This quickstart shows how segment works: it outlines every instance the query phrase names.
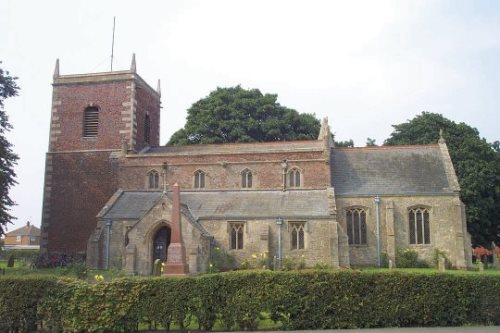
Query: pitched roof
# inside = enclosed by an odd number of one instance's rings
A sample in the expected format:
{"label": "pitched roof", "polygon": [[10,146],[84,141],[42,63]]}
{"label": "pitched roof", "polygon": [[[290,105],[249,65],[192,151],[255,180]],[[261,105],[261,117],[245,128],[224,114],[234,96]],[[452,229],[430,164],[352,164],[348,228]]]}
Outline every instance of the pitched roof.
{"label": "pitched roof", "polygon": [[14,230],[10,232],[6,233],[6,236],[40,236],[40,229],[35,226],[31,224],[28,224],[20,228]]}
{"label": "pitched roof", "polygon": [[336,195],[405,195],[451,193],[450,185],[447,176],[444,163],[444,158],[438,145],[423,145],[421,146],[393,146],[353,148],[332,148],[331,160],[332,184],[335,189]]}
{"label": "pitched roof", "polygon": [[208,144],[184,145],[170,145],[155,147],[151,147],[134,156],[139,156],[144,154],[149,155],[196,155],[219,154],[250,153],[265,153],[288,152],[313,151],[321,151],[323,148],[323,142],[319,140],[304,140],[302,141],[285,141],[267,142],[245,143]]}
{"label": "pitched roof", "polygon": [[161,197],[161,192],[153,192],[143,191],[131,192],[125,191],[120,194],[118,199],[114,202],[112,206],[102,217],[108,219],[133,219],[133,220],[142,218],[154,205]]}
{"label": "pitched roof", "polygon": [[[187,207],[193,218],[198,219],[249,219],[282,217],[287,218],[323,218],[329,216],[327,196],[326,190],[310,190],[276,191],[255,190],[249,191],[237,190],[233,191],[191,191],[181,192],[181,203]],[[104,214],[102,218],[119,219],[140,219],[152,208],[161,196],[161,192],[123,192],[108,211]],[[171,193],[167,193],[170,198]]]}

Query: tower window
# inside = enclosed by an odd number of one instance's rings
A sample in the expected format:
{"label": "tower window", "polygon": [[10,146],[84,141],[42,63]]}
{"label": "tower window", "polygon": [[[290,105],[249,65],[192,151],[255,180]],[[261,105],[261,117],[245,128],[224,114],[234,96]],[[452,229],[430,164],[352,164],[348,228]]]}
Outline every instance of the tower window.
{"label": "tower window", "polygon": [[151,126],[149,113],[145,115],[144,124],[144,139],[146,143],[150,144],[150,138]]}
{"label": "tower window", "polygon": [[99,124],[98,109],[97,107],[87,107],[84,111],[84,116],[83,137],[86,138],[92,138],[97,137]]}
{"label": "tower window", "polygon": [[204,188],[205,186],[205,173],[201,170],[197,170],[194,174],[194,187],[197,188]]}

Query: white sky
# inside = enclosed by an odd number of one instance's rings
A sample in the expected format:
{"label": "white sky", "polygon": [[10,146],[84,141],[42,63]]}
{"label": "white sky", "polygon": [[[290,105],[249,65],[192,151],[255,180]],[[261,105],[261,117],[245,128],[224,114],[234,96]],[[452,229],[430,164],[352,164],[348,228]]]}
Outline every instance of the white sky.
{"label": "white sky", "polygon": [[51,82],[56,58],[60,58],[61,75],[109,70],[113,16],[116,16],[115,57],[114,70],[129,69],[132,53],[136,52],[138,73],[155,88],[157,79],[162,81],[161,143],[166,143],[171,134],[185,124],[186,108],[216,88],[240,84],[246,88],[258,88],[264,93],[278,93],[279,103],[300,112],[315,113],[319,119],[327,115],[338,140],[354,139],[356,146],[364,146],[367,137],[375,138],[379,145],[393,132],[391,125],[403,122],[425,110],[442,114],[447,118],[474,126],[487,141],[499,140],[500,34],[500,2],[496,1],[275,1],[271,0],[185,1],[178,0],[160,1],[53,1],[1,0],[0,5],[0,56],[1,66],[19,78],[20,96],[6,101],[6,108],[14,128],[8,135],[20,159],[17,169],[18,184],[10,193],[18,205],[11,211],[19,219],[7,229],[12,230],[29,220],[40,226],[45,154],[47,150],[51,104]]}

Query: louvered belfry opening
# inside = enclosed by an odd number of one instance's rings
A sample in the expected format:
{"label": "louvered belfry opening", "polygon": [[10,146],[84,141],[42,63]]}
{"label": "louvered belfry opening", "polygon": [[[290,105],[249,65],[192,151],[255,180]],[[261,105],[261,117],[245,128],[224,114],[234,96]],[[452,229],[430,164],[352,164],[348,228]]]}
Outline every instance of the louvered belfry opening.
{"label": "louvered belfry opening", "polygon": [[87,107],[84,112],[84,124],[83,137],[88,138],[92,138],[97,137],[98,133],[99,120],[98,113],[98,108],[96,107]]}

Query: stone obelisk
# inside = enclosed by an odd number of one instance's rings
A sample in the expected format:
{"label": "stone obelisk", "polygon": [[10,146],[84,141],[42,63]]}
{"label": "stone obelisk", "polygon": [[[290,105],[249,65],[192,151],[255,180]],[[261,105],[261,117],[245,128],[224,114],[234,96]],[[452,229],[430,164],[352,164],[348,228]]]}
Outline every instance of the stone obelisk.
{"label": "stone obelisk", "polygon": [[167,261],[164,271],[164,275],[185,275],[189,273],[189,269],[186,260],[186,252],[182,237],[181,221],[180,198],[180,187],[176,182],[172,188],[172,192],[173,196],[172,201],[173,203],[172,208],[171,231],[171,241],[168,248]]}

